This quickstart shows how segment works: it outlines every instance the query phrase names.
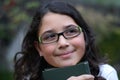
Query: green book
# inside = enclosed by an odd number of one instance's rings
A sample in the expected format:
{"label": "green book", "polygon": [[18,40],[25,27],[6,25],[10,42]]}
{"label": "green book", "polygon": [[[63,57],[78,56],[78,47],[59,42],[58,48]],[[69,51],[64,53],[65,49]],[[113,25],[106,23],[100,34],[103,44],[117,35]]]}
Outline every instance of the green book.
{"label": "green book", "polygon": [[44,71],[43,72],[43,79],[46,80],[67,80],[69,77],[74,76],[78,76],[82,74],[90,74],[90,70],[88,62],[86,61],[87,62],[82,62],[76,65],[72,66],[65,67],[59,68],[47,69]]}

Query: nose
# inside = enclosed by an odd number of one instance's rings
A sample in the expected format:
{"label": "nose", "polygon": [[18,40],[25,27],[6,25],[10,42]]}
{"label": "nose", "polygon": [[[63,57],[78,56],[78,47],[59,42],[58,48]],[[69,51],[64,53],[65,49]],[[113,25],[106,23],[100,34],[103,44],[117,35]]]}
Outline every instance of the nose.
{"label": "nose", "polygon": [[59,50],[60,49],[64,49],[68,47],[69,46],[69,42],[67,41],[68,40],[63,37],[65,36],[59,36],[58,45]]}

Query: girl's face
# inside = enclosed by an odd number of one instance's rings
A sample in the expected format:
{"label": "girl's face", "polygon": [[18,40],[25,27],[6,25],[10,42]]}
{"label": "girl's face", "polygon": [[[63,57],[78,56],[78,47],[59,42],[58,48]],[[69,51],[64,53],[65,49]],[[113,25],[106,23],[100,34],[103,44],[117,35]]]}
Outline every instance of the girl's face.
{"label": "girl's face", "polygon": [[[37,49],[41,57],[42,55],[46,61],[51,65],[55,67],[61,67],[74,65],[78,63],[84,55],[85,53],[85,42],[83,32],[80,33],[80,34],[72,38],[68,39],[64,38],[64,36],[62,35],[60,35],[58,41],[51,43],[46,44],[40,43],[38,44]],[[44,16],[42,20],[42,24],[39,30],[39,36],[43,35],[47,35],[48,36],[44,38],[50,40],[52,39],[50,38],[54,36],[49,34],[54,33],[59,33],[63,32],[71,27],[72,24],[73,25],[75,26],[72,26],[73,29],[74,27],[78,26],[72,18],[66,15],[64,15],[48,12],[50,13],[48,13]],[[70,33],[65,33],[68,34]]]}

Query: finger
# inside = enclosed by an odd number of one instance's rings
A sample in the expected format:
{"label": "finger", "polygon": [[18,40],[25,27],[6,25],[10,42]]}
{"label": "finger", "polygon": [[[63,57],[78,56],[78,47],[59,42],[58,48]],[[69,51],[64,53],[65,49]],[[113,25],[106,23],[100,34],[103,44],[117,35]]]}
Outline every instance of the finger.
{"label": "finger", "polygon": [[76,80],[76,77],[75,76],[71,76],[71,77],[66,80]]}
{"label": "finger", "polygon": [[94,76],[93,75],[89,75],[85,74],[85,75],[76,76],[72,76],[66,80],[94,80]]}
{"label": "finger", "polygon": [[87,74],[82,75],[78,76],[78,79],[81,80],[79,79],[84,80],[94,80],[94,76],[89,74],[90,75]]}

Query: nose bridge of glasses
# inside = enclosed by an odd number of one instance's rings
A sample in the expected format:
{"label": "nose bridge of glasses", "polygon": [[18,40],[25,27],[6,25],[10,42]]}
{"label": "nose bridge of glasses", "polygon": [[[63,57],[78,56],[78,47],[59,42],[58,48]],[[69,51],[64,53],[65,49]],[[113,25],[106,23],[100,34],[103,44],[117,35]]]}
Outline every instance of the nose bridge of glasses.
{"label": "nose bridge of glasses", "polygon": [[62,36],[66,39],[68,39],[64,36],[64,32],[59,33],[57,34],[58,36],[58,41],[61,36]]}
{"label": "nose bridge of glasses", "polygon": [[61,37],[65,39],[67,38],[64,36],[64,32],[59,33],[57,34],[58,36],[58,40],[57,40],[58,42],[61,38]]}

